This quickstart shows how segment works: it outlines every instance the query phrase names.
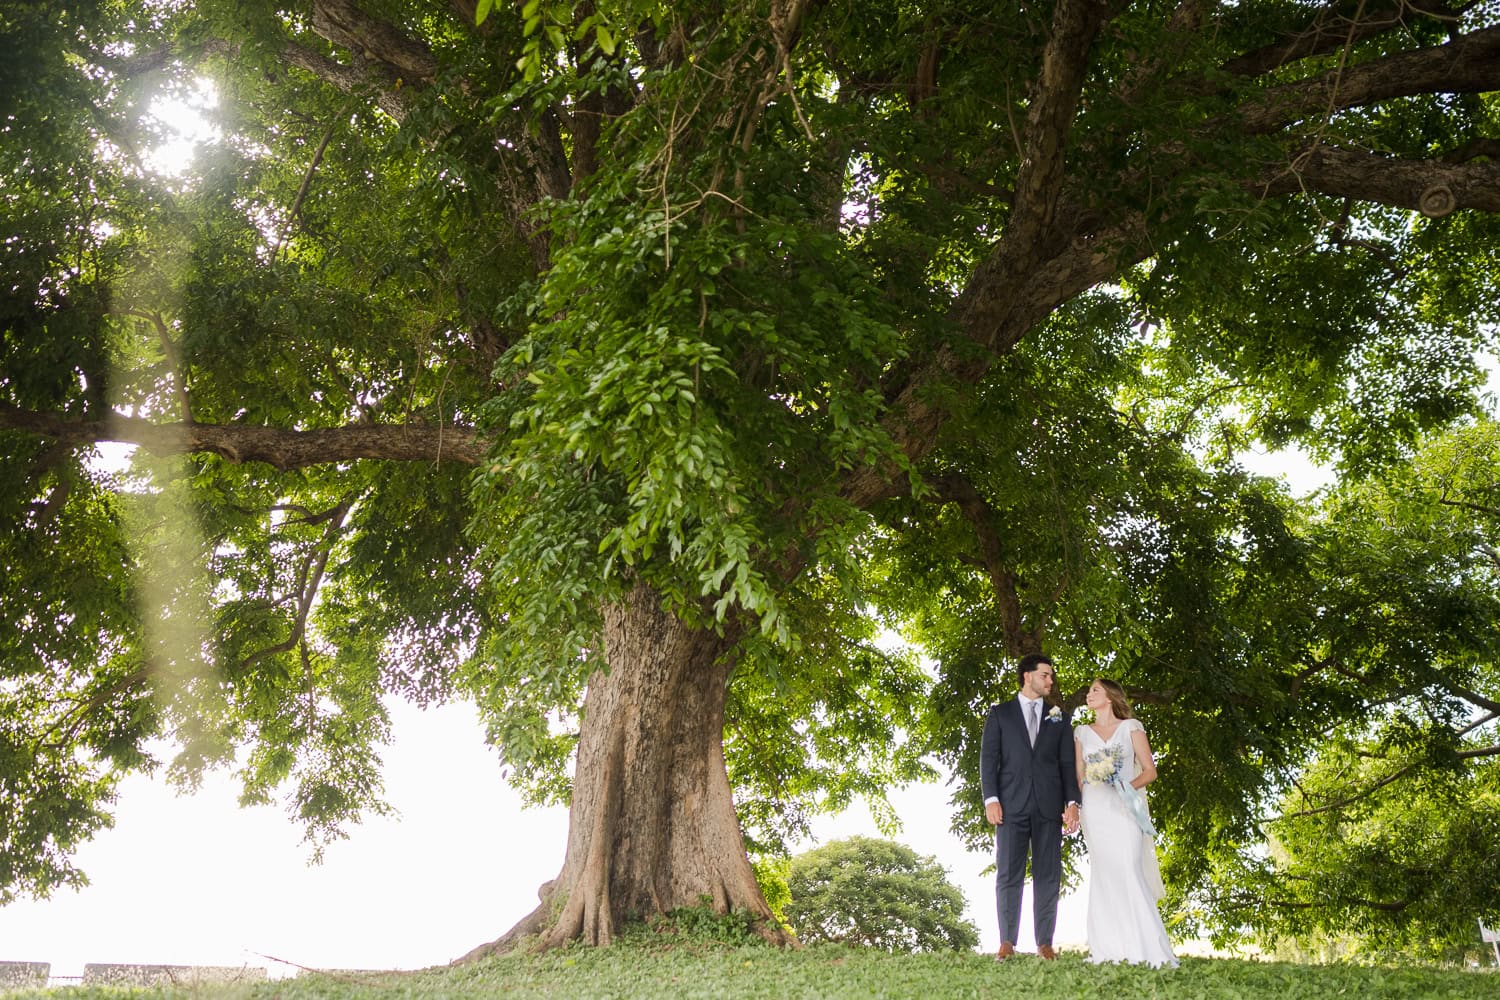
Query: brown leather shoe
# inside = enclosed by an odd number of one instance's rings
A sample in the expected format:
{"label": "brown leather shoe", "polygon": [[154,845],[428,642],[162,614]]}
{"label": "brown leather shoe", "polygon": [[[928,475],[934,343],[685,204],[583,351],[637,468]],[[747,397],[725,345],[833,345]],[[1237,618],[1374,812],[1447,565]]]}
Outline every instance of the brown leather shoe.
{"label": "brown leather shoe", "polygon": [[1003,962],[1015,955],[1015,946],[1010,942],[1002,942],[995,956],[997,962]]}
{"label": "brown leather shoe", "polygon": [[1037,953],[1042,960],[1054,960],[1058,957],[1057,953],[1051,945],[1039,945]]}

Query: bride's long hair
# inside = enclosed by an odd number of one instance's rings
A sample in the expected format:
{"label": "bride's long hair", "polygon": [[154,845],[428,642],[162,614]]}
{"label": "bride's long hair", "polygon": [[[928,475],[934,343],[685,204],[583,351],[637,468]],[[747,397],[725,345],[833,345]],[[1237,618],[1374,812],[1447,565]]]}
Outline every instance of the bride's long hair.
{"label": "bride's long hair", "polygon": [[1128,719],[1134,717],[1132,708],[1121,685],[1115,681],[1101,677],[1095,677],[1096,682],[1100,684],[1109,700],[1113,713],[1117,719]]}

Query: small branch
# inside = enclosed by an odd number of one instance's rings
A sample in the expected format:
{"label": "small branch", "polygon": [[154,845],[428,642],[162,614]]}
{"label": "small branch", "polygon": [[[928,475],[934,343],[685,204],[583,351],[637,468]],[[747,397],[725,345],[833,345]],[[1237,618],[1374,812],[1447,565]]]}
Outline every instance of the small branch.
{"label": "small branch", "polygon": [[[1287,900],[1270,900],[1259,898],[1241,903],[1227,904],[1221,907],[1227,911],[1232,910],[1259,909],[1268,907],[1297,910],[1304,909],[1323,908],[1329,905],[1327,901],[1304,902]],[[1341,897],[1342,901],[1367,908],[1388,912],[1400,912],[1412,905],[1410,900],[1388,901],[1369,900],[1363,897]]]}
{"label": "small branch", "polygon": [[[1340,810],[1369,796],[1380,789],[1389,785],[1414,771],[1423,762],[1415,761],[1405,765],[1371,785],[1335,802],[1270,818],[1269,822],[1308,817]],[[1459,759],[1471,759],[1488,756],[1500,755],[1500,745],[1456,752]],[[1492,710],[1490,715],[1453,732],[1455,736],[1460,737],[1500,717],[1500,710]]]}
{"label": "small branch", "polygon": [[1166,22],[1159,44],[1148,54],[1133,66],[1116,89],[1118,101],[1126,105],[1135,105],[1145,92],[1156,85],[1165,73],[1170,73],[1179,63],[1184,46],[1202,33],[1206,11],[1206,0],[1182,0]]}
{"label": "small branch", "polygon": [[1289,699],[1295,702],[1299,697],[1301,688],[1307,680],[1324,669],[1325,664],[1317,663],[1306,668],[1294,676],[1289,687]]}
{"label": "small branch", "polygon": [[346,102],[343,108],[328,125],[303,177],[300,187],[288,214],[286,225],[281,233],[272,256],[277,257],[288,242],[293,228],[296,224],[306,197],[309,191],[312,179],[342,119],[347,115],[350,102]]}
{"label": "small branch", "polygon": [[186,423],[192,423],[193,420],[181,356],[161,313],[139,309],[123,309],[116,314],[144,320],[152,325],[171,371],[173,383],[173,391],[178,403],[180,419]]}
{"label": "small branch", "polygon": [[1298,818],[1303,818],[1340,810],[1363,799],[1412,772],[1417,766],[1416,762],[1404,766],[1373,784],[1338,801],[1321,806],[1273,817],[1267,821],[1272,822]]}
{"label": "small branch", "polygon": [[[36,513],[35,527],[43,528],[52,523],[64,508],[74,486],[71,470],[60,470],[56,477],[56,485],[48,492],[47,499],[42,502],[33,501],[30,506]],[[42,491],[41,477],[54,466],[60,466],[71,450],[61,445],[54,445],[45,449],[26,477],[26,488],[34,497]]]}
{"label": "small branch", "polygon": [[1451,500],[1441,497],[1438,501],[1439,505],[1462,509],[1494,517],[1500,517],[1500,508],[1463,501]]}
{"label": "small branch", "polygon": [[[334,509],[322,536],[314,548],[303,561],[298,574],[298,604],[291,633],[285,641],[260,650],[248,656],[237,665],[236,671],[243,671],[261,660],[296,648],[301,644],[306,633],[307,619],[324,576],[335,538],[343,526],[354,501],[352,496],[347,498]],[[311,685],[311,668],[308,664],[308,678]]]}
{"label": "small branch", "polygon": [[[66,749],[73,745],[77,731],[91,712],[119,693],[145,684],[149,678],[149,668],[142,667],[134,670],[96,692],[84,702],[74,706],[56,720],[42,736],[42,744],[56,749]],[[61,738],[52,742],[46,742],[64,725],[68,726]]]}
{"label": "small branch", "polygon": [[339,516],[346,510],[346,503],[341,503],[323,512],[315,513],[305,506],[297,504],[278,504],[270,506],[267,510],[275,512],[294,512],[303,516],[293,519],[289,519],[284,523],[291,524],[318,525]]}

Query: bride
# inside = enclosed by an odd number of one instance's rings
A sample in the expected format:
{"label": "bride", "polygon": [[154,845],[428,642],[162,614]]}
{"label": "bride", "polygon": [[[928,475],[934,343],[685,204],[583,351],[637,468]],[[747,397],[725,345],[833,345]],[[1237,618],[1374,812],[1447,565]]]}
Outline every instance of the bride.
{"label": "bride", "polygon": [[1086,926],[1091,962],[1131,962],[1159,966],[1178,966],[1156,905],[1164,892],[1157,864],[1152,826],[1141,789],[1155,779],[1157,773],[1145,731],[1134,715],[1119,683],[1098,677],[1087,692],[1086,703],[1095,712],[1095,722],[1075,728],[1075,759],[1082,796],[1082,830],[1089,856],[1089,895]]}

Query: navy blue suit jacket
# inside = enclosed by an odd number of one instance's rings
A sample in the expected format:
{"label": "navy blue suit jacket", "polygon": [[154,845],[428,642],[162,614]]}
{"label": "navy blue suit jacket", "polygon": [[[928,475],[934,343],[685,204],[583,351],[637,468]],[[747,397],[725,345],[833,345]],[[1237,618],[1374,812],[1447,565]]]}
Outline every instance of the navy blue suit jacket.
{"label": "navy blue suit jacket", "polygon": [[1005,814],[1031,813],[1059,823],[1066,803],[1080,800],[1075,764],[1073,733],[1067,713],[1057,720],[1049,720],[1045,715],[1051,708],[1044,703],[1035,746],[1031,746],[1019,700],[1015,698],[990,708],[986,719],[981,742],[981,786],[984,800],[997,797]]}

